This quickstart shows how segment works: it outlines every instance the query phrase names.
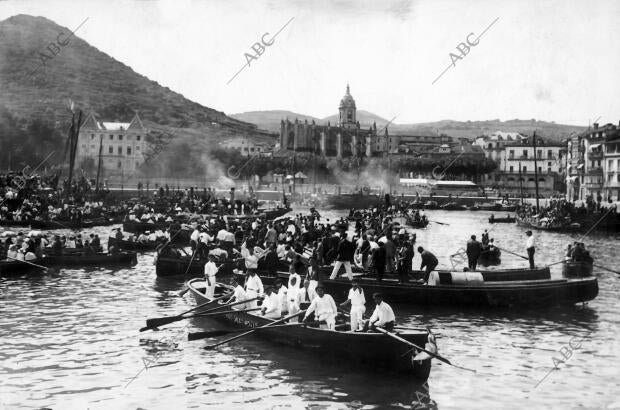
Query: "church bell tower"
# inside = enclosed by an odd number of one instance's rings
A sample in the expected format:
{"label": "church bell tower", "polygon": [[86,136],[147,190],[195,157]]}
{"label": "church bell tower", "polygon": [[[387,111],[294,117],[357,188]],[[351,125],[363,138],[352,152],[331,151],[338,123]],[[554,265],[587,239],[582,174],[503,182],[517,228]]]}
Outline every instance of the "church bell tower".
{"label": "church bell tower", "polygon": [[345,128],[356,128],[356,107],[355,102],[353,98],[350,93],[349,85],[347,83],[346,94],[341,100],[339,107],[339,126]]}

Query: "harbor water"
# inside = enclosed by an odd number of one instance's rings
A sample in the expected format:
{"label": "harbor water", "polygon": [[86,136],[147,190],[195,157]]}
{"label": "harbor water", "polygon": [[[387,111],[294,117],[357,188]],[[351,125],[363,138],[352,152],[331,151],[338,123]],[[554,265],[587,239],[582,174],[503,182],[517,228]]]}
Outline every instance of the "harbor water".
{"label": "harbor water", "polygon": [[[312,354],[249,336],[210,352],[203,348],[208,341],[187,341],[187,332],[222,327],[216,322],[190,320],[174,323],[154,332],[139,332],[146,318],[177,314],[194,306],[190,295],[178,296],[184,279],[157,279],[153,252],[139,255],[136,267],[119,269],[66,269],[42,275],[0,279],[0,408],[105,409],[166,409],[191,408],[242,409],[345,409],[411,408],[416,409],[593,409],[620,408],[620,275],[595,268],[600,290],[597,298],[584,306],[528,310],[488,310],[434,307],[394,306],[399,325],[431,327],[438,336],[439,353],[461,367],[476,369],[475,373],[434,361],[428,384],[419,384],[405,377],[375,373],[355,367],[353,363],[328,363]],[[462,269],[462,262],[453,266],[449,256],[463,248],[469,236],[489,228],[497,246],[525,255],[525,230],[513,224],[488,225],[489,212],[468,212],[426,211],[431,222],[425,230],[416,230],[418,243],[439,256],[440,268]],[[562,261],[567,244],[583,237],[579,234],[535,232],[537,242],[536,261],[538,266]],[[582,239],[599,265],[620,271],[620,237],[591,233]],[[503,251],[501,267],[526,267],[527,261]],[[336,218],[345,212],[324,212],[323,218]],[[110,227],[92,229],[107,238]],[[560,276],[561,264],[552,266],[552,276]],[[420,267],[417,250],[413,268]]]}

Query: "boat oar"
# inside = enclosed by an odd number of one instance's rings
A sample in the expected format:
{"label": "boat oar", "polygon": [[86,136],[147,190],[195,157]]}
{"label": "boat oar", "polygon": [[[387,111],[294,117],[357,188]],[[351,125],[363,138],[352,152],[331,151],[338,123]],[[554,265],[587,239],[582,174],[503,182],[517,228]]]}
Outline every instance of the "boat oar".
{"label": "boat oar", "polygon": [[246,336],[255,332],[260,329],[262,329],[276,325],[277,325],[302,314],[305,313],[305,310],[301,310],[301,311],[278,320],[274,321],[262,326],[253,329],[236,336],[230,338],[215,344],[205,346],[204,348],[207,350],[210,350],[222,345],[233,341]]}
{"label": "boat oar", "polygon": [[184,276],[187,275],[187,274],[196,255],[198,250],[198,246],[196,246],[196,248],[193,253],[189,263],[187,267],[185,273],[184,271]]}
{"label": "boat oar", "polygon": [[615,273],[620,275],[620,271],[613,270],[596,264],[593,264],[593,266],[610,272]]}
{"label": "boat oar", "polygon": [[477,370],[470,369],[453,364],[447,359],[435,353],[429,351],[421,347],[382,328],[376,326],[376,330],[392,338],[410,346],[422,351],[439,360],[449,365],[465,370],[470,371],[475,373]]}
{"label": "boat oar", "polygon": [[254,307],[256,308],[252,308],[240,310],[231,310],[221,311],[210,313],[201,313],[191,316],[195,318],[200,317],[209,317],[228,314],[233,313],[239,313],[250,312],[262,309],[262,307]]}
{"label": "boat oar", "polygon": [[518,254],[508,250],[495,245],[497,248],[510,254],[517,256],[526,260],[529,260],[529,258],[525,256]]}
{"label": "boat oar", "polygon": [[50,268],[28,261],[15,258],[8,256],[7,255],[7,259],[15,260],[16,261],[25,263],[31,265],[40,269],[42,269],[47,272],[48,270],[49,272]]}
{"label": "boat oar", "polygon": [[436,221],[429,221],[432,222],[437,223],[437,224],[450,226],[450,224]]}
{"label": "boat oar", "polygon": [[174,316],[154,318],[150,318],[146,320],[146,327],[141,328],[140,331],[141,332],[161,326],[179,321],[186,318],[186,314],[197,310],[205,306],[231,296],[230,292],[220,297],[211,300],[186,311],[178,315]]}
{"label": "boat oar", "polygon": [[[188,340],[190,341],[227,335],[227,334],[244,332],[248,330],[245,328],[242,329],[226,330],[219,330],[199,332],[189,333],[188,336]],[[283,328],[295,326],[306,326],[310,324],[307,322],[301,322],[297,323],[291,323],[272,326],[268,329],[277,328]]]}

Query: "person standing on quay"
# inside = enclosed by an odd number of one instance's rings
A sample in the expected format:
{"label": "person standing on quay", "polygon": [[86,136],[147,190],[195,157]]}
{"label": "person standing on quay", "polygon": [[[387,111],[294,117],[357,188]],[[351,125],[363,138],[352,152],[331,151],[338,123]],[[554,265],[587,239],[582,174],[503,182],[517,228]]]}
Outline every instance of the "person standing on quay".
{"label": "person standing on quay", "polygon": [[533,235],[531,229],[526,232],[527,237],[526,244],[526,248],[528,256],[530,267],[530,269],[535,269],[534,255],[535,253],[535,239]]}
{"label": "person standing on quay", "polygon": [[477,262],[482,250],[481,245],[476,239],[476,235],[471,235],[471,239],[467,243],[466,251],[468,259],[468,266],[470,271],[476,271]]}

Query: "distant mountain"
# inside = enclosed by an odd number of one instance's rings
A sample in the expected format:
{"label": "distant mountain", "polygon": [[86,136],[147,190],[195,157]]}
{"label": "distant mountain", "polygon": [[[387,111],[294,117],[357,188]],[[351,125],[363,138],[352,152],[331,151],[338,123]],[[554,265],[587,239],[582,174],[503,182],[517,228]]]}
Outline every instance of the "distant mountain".
{"label": "distant mountain", "polygon": [[[465,121],[443,120],[434,122],[407,124],[401,124],[397,122],[398,117],[392,122],[382,117],[364,110],[357,110],[357,118],[362,128],[366,128],[376,122],[377,128],[382,128],[389,123],[388,131],[395,135],[429,135],[446,134],[456,138],[464,137],[471,140],[481,135],[487,135],[496,131],[517,132],[530,135],[535,131],[541,136],[555,142],[559,142],[572,133],[584,131],[586,127],[558,124],[554,122],[538,121],[534,119],[528,120],[521,120],[517,119],[504,121],[498,119],[482,121]],[[338,123],[339,115],[335,114],[321,119],[308,115],[282,110],[256,111],[230,115],[236,119],[252,123],[263,129],[278,132],[280,128],[280,120],[287,118],[291,120],[298,119],[302,121],[306,119],[309,121],[314,120],[317,124],[326,125],[328,121],[333,125]]]}
{"label": "distant mountain", "polygon": [[192,130],[187,135],[198,133],[204,140],[234,135],[249,137],[253,135],[263,136],[267,134],[258,130],[255,125],[229,117],[224,113],[189,100],[177,93],[140,74],[79,38],[79,30],[73,38],[69,36],[71,30],[43,17],[16,15],[0,22],[0,106],[4,106],[14,117],[24,119],[36,118],[58,126],[65,126],[70,117],[67,106],[68,99],[73,100],[77,108],[87,111],[93,110],[99,114],[99,118],[109,121],[128,122],[137,111],[147,127],[174,129],[176,135],[185,135],[184,130]]}
{"label": "distant mountain", "polygon": [[310,122],[313,120],[318,123],[322,123],[323,120],[310,116],[296,113],[291,111],[281,110],[270,110],[266,111],[253,111],[235,114],[231,114],[230,117],[245,122],[254,124],[261,129],[273,132],[280,132],[280,121],[287,118],[292,121],[296,119],[302,121],[306,120]]}

